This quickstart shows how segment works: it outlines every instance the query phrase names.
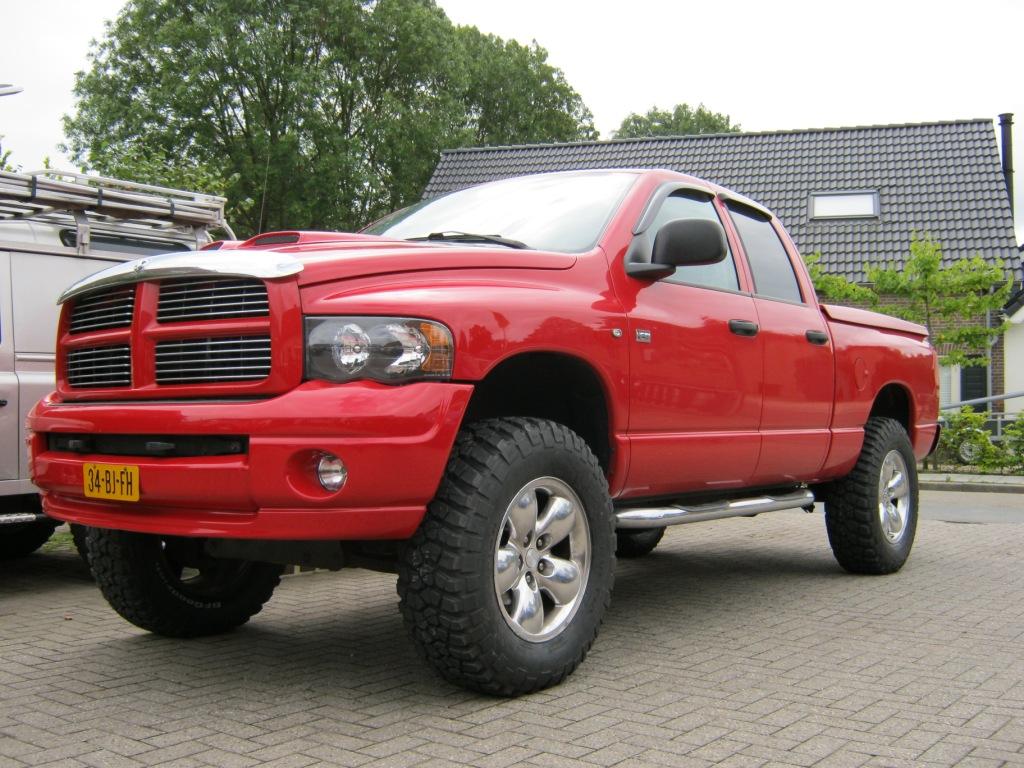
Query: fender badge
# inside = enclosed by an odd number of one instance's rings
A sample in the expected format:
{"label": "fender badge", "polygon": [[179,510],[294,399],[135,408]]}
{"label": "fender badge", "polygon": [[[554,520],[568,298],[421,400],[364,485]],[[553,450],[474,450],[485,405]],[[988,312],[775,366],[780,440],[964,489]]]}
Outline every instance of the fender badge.
{"label": "fender badge", "polygon": [[133,267],[133,273],[139,273],[145,268],[147,260],[143,259],[135,263]]}

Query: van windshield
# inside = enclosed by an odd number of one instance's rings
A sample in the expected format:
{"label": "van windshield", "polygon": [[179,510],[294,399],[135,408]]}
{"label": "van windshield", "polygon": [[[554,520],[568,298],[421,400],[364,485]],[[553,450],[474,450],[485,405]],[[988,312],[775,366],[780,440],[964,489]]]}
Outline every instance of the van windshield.
{"label": "van windshield", "polygon": [[617,206],[637,177],[635,173],[619,171],[601,172],[558,173],[514,178],[473,187],[421,202],[391,214],[364,229],[364,233],[409,240],[415,239],[489,243],[501,247],[500,239],[518,242],[518,247],[578,254],[594,247]]}

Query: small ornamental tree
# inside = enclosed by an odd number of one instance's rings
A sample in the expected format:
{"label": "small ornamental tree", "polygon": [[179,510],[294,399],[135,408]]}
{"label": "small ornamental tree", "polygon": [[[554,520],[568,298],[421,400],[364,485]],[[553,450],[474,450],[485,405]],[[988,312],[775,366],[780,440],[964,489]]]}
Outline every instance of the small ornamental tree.
{"label": "small ornamental tree", "polygon": [[877,295],[869,288],[852,282],[841,276],[827,273],[821,264],[822,255],[819,251],[804,256],[804,261],[816,291],[820,299],[825,301],[874,305],[877,301]]}
{"label": "small ornamental tree", "polygon": [[[926,235],[921,237],[915,233],[912,237],[909,257],[902,267],[868,267],[866,276],[873,290],[880,298],[889,296],[905,300],[899,304],[880,307],[881,311],[926,325],[934,346],[946,349],[942,357],[943,365],[987,365],[987,350],[1007,330],[1007,323],[997,321],[1012,289],[1012,278],[1007,277],[1001,263],[989,263],[977,255],[968,259],[961,259],[944,268],[941,245]],[[992,316],[992,323],[979,321]]]}
{"label": "small ornamental tree", "polygon": [[821,268],[819,253],[805,257],[816,291],[826,300],[867,304],[878,311],[922,324],[926,327],[933,344],[942,351],[940,364],[967,366],[987,365],[987,350],[1007,330],[1007,324],[999,319],[1012,287],[1012,278],[1008,278],[1000,262],[990,263],[978,256],[959,260],[944,267],[941,244],[927,236],[913,233],[909,256],[902,266],[869,266],[866,270],[867,284],[856,285],[838,276],[826,274]]}

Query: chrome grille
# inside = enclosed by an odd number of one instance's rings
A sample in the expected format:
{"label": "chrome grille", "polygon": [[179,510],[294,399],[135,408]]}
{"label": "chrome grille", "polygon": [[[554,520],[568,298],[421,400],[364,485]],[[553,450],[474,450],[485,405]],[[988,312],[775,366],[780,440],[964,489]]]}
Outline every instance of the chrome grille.
{"label": "chrome grille", "polygon": [[225,318],[267,316],[269,312],[268,297],[266,287],[260,280],[244,278],[213,279],[204,277],[168,280],[161,283],[160,288],[157,318],[159,322],[169,322]]}
{"label": "chrome grille", "polygon": [[134,285],[117,287],[88,294],[78,299],[71,310],[69,332],[73,334],[104,329],[130,326],[132,319],[136,291]]}
{"label": "chrome grille", "polygon": [[86,388],[127,387],[131,382],[131,365],[129,344],[122,345],[72,350],[67,354],[66,367],[66,378],[71,387]]}
{"label": "chrome grille", "polygon": [[226,337],[165,341],[158,343],[156,350],[156,379],[158,384],[172,384],[221,382],[255,380],[266,378],[271,370],[271,342],[269,336],[253,336],[249,337]]}

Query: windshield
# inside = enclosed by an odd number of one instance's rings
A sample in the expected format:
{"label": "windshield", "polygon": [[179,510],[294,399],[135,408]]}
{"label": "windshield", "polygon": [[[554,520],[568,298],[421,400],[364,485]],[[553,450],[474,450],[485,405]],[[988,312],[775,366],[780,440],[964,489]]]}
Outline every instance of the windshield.
{"label": "windshield", "polygon": [[496,236],[521,242],[532,249],[574,253],[585,251],[595,246],[614,210],[636,178],[634,173],[618,171],[605,172],[561,173],[513,178],[458,191],[402,209],[370,225],[362,232],[401,239],[428,238],[433,234],[453,233]]}

